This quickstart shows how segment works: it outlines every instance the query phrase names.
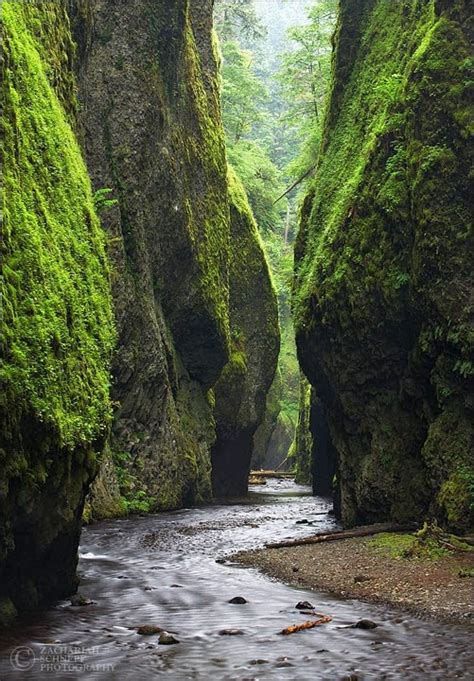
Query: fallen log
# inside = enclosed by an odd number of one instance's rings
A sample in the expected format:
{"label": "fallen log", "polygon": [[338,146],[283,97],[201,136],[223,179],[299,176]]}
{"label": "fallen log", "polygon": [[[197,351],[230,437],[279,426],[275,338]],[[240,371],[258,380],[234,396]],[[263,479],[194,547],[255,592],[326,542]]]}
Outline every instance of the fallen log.
{"label": "fallen log", "polygon": [[281,548],[314,544],[341,539],[345,539],[368,536],[386,532],[413,532],[416,528],[416,524],[404,524],[380,523],[372,525],[359,527],[347,530],[337,530],[327,533],[319,533],[304,538],[264,544],[266,548]]}
{"label": "fallen log", "polygon": [[293,479],[295,474],[290,472],[286,472],[267,470],[260,470],[262,471],[255,470],[251,470],[249,475],[253,477],[265,477],[278,478]]}

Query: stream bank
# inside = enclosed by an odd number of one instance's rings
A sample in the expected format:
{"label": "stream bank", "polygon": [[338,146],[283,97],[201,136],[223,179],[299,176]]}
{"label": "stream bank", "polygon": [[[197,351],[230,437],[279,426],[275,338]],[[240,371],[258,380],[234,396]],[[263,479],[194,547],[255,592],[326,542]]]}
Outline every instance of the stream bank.
{"label": "stream bank", "polygon": [[268,575],[299,587],[325,591],[344,597],[397,607],[421,617],[434,618],[442,622],[474,623],[474,554],[444,552],[441,556],[427,557],[423,559],[403,557],[403,544],[409,543],[410,535],[380,535],[376,537],[362,537],[343,539],[327,543],[242,552],[232,557],[238,562],[258,568]]}

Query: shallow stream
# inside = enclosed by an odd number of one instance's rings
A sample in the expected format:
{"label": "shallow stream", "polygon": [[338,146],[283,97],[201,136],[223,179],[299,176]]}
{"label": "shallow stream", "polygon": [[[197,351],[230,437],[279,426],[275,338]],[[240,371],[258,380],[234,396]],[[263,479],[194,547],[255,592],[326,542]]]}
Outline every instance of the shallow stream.
{"label": "shallow stream", "polygon": [[[81,594],[95,603],[75,608],[67,600],[28,620],[2,638],[0,649],[0,679],[131,679],[141,681],[155,678],[217,680],[276,679],[298,681],[318,679],[473,679],[474,659],[469,627],[428,622],[391,609],[290,587],[269,579],[253,569],[228,562],[215,562],[236,551],[261,546],[264,542],[311,534],[335,526],[333,518],[322,513],[330,507],[326,499],[311,497],[309,489],[287,480],[272,480],[264,487],[253,488],[249,498],[237,504],[217,505],[99,523],[84,530],[80,550]],[[331,623],[286,637],[278,634],[281,629],[308,619],[295,609],[296,602],[308,599],[319,612],[333,616]],[[158,636],[140,636],[135,629],[144,624],[157,625],[175,633],[177,645],[158,645]],[[366,617],[380,624],[375,630],[339,628]],[[248,602],[242,605],[228,603],[234,596],[243,596]],[[239,629],[242,634],[222,635],[224,629]]]}

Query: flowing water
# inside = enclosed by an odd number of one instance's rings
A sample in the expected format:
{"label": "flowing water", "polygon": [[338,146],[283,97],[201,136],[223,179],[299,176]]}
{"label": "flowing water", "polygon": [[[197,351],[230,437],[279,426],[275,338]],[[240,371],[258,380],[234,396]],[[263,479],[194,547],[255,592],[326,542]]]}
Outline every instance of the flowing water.
{"label": "flowing water", "polygon": [[[301,681],[316,679],[473,679],[474,660],[468,626],[446,625],[424,621],[395,610],[298,589],[275,582],[251,568],[216,561],[236,551],[261,546],[264,542],[309,534],[336,525],[330,515],[315,515],[329,508],[326,499],[310,497],[309,489],[286,481],[271,481],[265,488],[256,488],[244,502],[230,505],[217,505],[99,523],[84,530],[80,550],[81,594],[95,602],[90,606],[74,607],[66,600],[4,635],[0,649],[0,679],[131,679],[139,681],[156,678],[217,680],[271,679]],[[318,611],[333,616],[332,623],[286,637],[277,633],[284,627],[306,620],[293,606],[300,600],[310,600]],[[136,627],[146,624],[157,625],[175,633],[179,645],[158,645],[158,636],[137,635]],[[372,619],[380,625],[372,630],[338,628],[362,618]],[[241,606],[227,602],[234,596],[243,596],[249,601]],[[241,629],[241,635],[221,635],[223,629]],[[307,519],[313,524],[296,524],[300,519]]]}

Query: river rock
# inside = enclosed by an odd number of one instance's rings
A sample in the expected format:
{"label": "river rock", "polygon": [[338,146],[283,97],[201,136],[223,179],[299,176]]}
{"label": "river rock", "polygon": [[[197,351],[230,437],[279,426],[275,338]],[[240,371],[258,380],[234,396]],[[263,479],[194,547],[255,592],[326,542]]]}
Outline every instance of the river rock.
{"label": "river rock", "polygon": [[366,629],[372,629],[377,628],[378,625],[374,622],[370,620],[366,619],[362,619],[350,626],[353,628]]}
{"label": "river rock", "polygon": [[141,635],[151,635],[158,634],[164,631],[161,627],[153,625],[142,625],[137,628],[137,633]]}
{"label": "river rock", "polygon": [[301,601],[296,604],[295,608],[301,610],[312,610],[316,607],[307,601]]}
{"label": "river rock", "polygon": [[244,597],[240,596],[236,596],[229,600],[228,602],[232,604],[246,604],[247,602],[247,601]]}
{"label": "river rock", "polygon": [[354,579],[354,583],[361,583],[372,580],[371,579],[371,577],[364,575],[357,575],[352,579]]}
{"label": "river rock", "polygon": [[224,636],[228,636],[243,635],[244,631],[240,629],[234,629],[228,628],[230,629],[223,629],[219,631],[219,635]]}
{"label": "river rock", "polygon": [[159,637],[159,644],[164,645],[171,645],[179,643],[179,640],[174,637],[171,633],[164,631],[162,631]]}
{"label": "river rock", "polygon": [[78,594],[73,595],[70,600],[70,604],[75,607],[86,606],[92,605],[94,603],[91,599],[87,598],[82,595],[78,593]]}

